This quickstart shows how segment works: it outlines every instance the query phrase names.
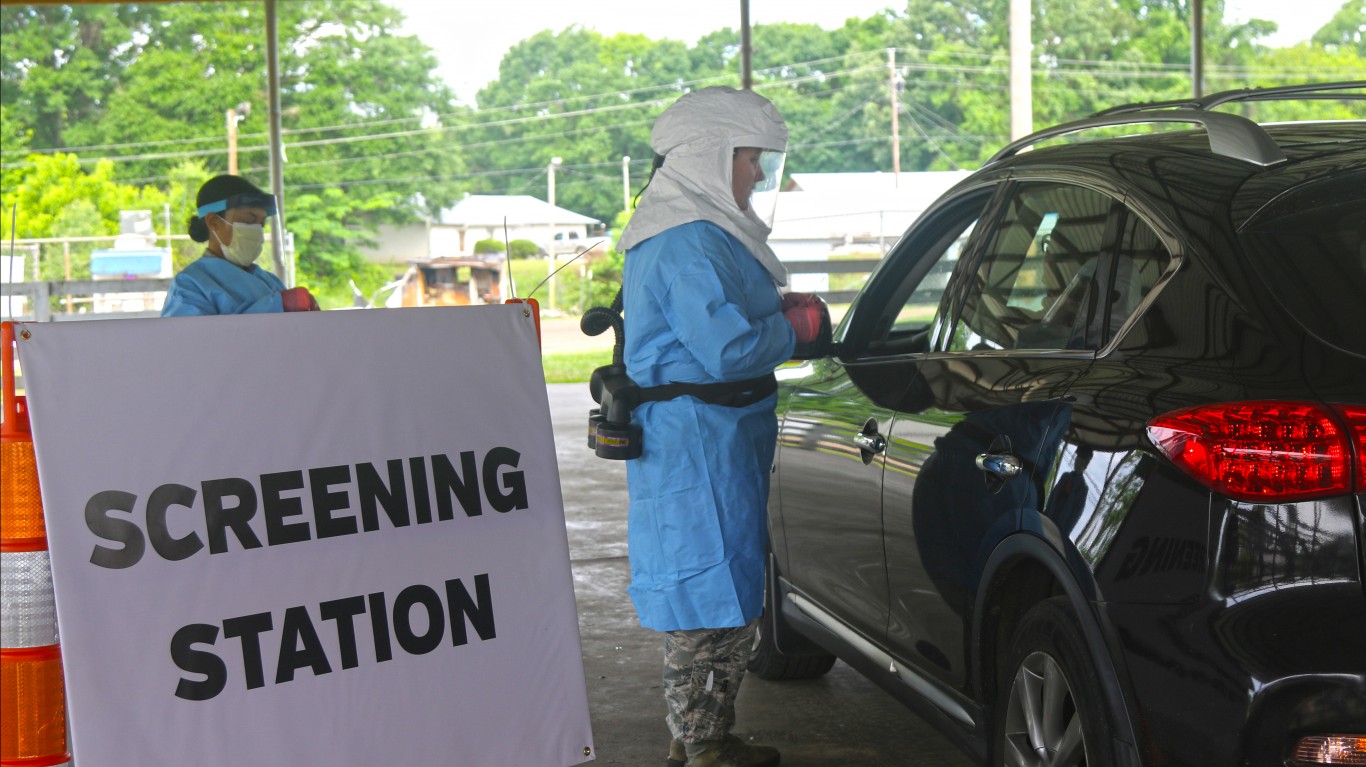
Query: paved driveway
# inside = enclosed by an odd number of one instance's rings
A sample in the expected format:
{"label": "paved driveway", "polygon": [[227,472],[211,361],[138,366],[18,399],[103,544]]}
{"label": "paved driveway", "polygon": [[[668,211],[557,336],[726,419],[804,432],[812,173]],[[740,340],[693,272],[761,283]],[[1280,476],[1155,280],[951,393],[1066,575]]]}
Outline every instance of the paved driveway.
{"label": "paved driveway", "polygon": [[[598,459],[585,447],[587,414],[592,404],[585,384],[555,384],[548,387],[564,500],[585,667],[598,764],[663,767],[669,738],[661,689],[662,635],[639,627],[626,590],[630,572],[626,557],[625,463]],[[748,676],[740,693],[736,732],[781,749],[784,767],[965,767],[971,763],[939,734],[859,674],[839,662],[829,674],[811,681],[775,683]]]}

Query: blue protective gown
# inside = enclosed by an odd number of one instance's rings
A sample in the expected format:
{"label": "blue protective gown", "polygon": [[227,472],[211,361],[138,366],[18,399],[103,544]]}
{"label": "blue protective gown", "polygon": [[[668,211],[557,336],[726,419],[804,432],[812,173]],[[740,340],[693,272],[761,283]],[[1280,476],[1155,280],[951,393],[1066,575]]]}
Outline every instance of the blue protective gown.
{"label": "blue protective gown", "polygon": [[[744,408],[710,405],[688,396],[636,407],[632,420],[643,428],[643,456],[628,462],[630,591],[642,626],[660,631],[741,626],[761,614],[764,583],[767,495],[776,439],[775,395]],[[629,376],[644,388],[674,382],[704,383],[740,380],[768,374],[793,354],[795,334],[781,312],[781,297],[768,273],[737,239],[713,224],[700,221],[674,227],[640,243],[627,254],[624,273],[625,360]]]}
{"label": "blue protective gown", "polygon": [[280,279],[271,273],[254,265],[245,270],[223,258],[206,254],[188,266],[174,277],[161,311],[162,317],[283,312],[281,292],[286,289]]}

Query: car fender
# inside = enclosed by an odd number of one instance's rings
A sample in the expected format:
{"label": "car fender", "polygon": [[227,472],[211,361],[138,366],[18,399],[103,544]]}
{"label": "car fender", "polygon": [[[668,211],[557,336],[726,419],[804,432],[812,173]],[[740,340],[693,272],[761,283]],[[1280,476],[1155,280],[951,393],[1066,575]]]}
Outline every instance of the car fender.
{"label": "car fender", "polygon": [[996,634],[1002,616],[990,606],[993,587],[1011,570],[1022,563],[1043,569],[1060,588],[1071,604],[1079,620],[1108,705],[1116,719],[1116,753],[1121,755],[1121,767],[1137,767],[1142,764],[1136,744],[1130,703],[1119,681],[1122,675],[1109,648],[1113,645],[1103,623],[1103,611],[1095,599],[1096,585],[1075,552],[1076,566],[1071,566],[1060,551],[1043,538],[1033,532],[1020,532],[1001,539],[987,559],[976,594],[970,634],[971,650],[971,684],[978,699],[989,704],[986,663],[995,663],[996,654],[987,659],[988,639]]}

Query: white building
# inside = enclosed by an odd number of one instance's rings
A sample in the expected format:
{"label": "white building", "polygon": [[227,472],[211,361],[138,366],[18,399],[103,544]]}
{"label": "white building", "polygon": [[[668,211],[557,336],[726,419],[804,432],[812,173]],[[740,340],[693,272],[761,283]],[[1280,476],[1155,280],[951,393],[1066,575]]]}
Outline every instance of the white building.
{"label": "white building", "polygon": [[442,258],[466,257],[473,254],[475,243],[486,238],[506,242],[522,239],[534,242],[545,252],[576,252],[579,245],[586,245],[590,229],[600,227],[602,221],[556,206],[529,195],[469,195],[452,207],[442,211],[436,220],[425,220],[401,226],[383,225],[379,228],[376,247],[362,250],[369,260],[384,263],[407,263]]}
{"label": "white building", "polygon": [[[960,171],[883,173],[793,173],[791,189],[779,193],[773,230],[767,241],[781,261],[815,261],[846,253],[870,253],[884,255],[904,232],[938,197],[969,174],[965,169]],[[792,274],[792,289],[804,291],[826,291],[829,285],[825,274]]]}

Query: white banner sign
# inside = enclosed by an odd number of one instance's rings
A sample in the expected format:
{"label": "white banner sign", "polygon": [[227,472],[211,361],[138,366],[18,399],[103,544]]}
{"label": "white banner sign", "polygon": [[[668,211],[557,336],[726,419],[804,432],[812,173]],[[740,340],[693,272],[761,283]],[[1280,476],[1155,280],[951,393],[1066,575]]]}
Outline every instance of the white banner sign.
{"label": "white banner sign", "polygon": [[23,325],[18,344],[28,395],[52,558],[74,757],[80,767],[171,765],[448,765],[501,767],[579,764],[593,753],[562,502],[546,393],[532,320],[516,305]]}

